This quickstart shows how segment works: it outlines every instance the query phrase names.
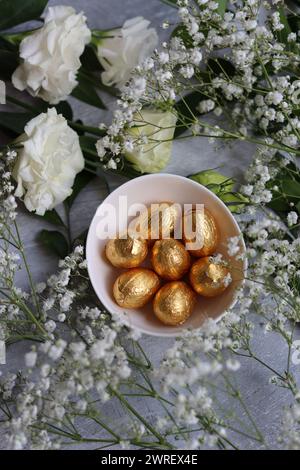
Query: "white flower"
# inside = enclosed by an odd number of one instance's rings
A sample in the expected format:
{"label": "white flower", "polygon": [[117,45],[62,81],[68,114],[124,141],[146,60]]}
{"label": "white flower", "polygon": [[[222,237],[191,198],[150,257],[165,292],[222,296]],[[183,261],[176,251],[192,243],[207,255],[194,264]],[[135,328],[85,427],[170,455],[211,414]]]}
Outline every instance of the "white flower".
{"label": "white flower", "polygon": [[289,227],[293,227],[292,226],[297,224],[298,218],[298,214],[294,211],[292,211],[288,213],[287,218],[287,222]]}
{"label": "white flower", "polygon": [[46,330],[47,331],[51,333],[56,329],[56,323],[52,320],[48,320],[45,324],[44,326]]}
{"label": "white flower", "polygon": [[283,98],[283,94],[277,91],[276,91],[274,92],[269,92],[266,97],[265,99],[266,103],[271,104],[277,105],[282,102]]}
{"label": "white flower", "polygon": [[84,160],[79,143],[78,135],[69,127],[65,118],[61,115],[57,115],[55,108],[50,108],[47,113],[43,113],[29,121],[25,127],[25,134],[19,138],[24,146],[20,149],[16,164],[13,171],[13,175],[18,184],[15,195],[19,197],[24,196],[24,203],[29,211],[36,211],[38,215],[43,215],[45,211],[53,208],[67,198],[72,192],[72,187],[76,174],[84,168]]}
{"label": "white flower", "polygon": [[71,291],[67,291],[60,300],[60,307],[63,313],[69,310],[73,300],[75,296],[75,293]]}
{"label": "white flower", "polygon": [[25,354],[25,362],[27,367],[31,368],[35,366],[37,358],[37,353],[34,351],[32,351]]}
{"label": "white flower", "polygon": [[75,10],[71,7],[62,5],[49,8],[44,19],[44,26],[24,38],[20,45],[20,56],[23,62],[15,71],[12,76],[12,82],[16,88],[23,91],[25,88],[32,96],[38,96],[52,104],[55,104],[67,97],[77,85],[76,74],[81,64],[79,59],[84,50],[86,44],[90,43],[91,33],[86,24],[86,18],[82,13],[76,14]]}
{"label": "white flower", "polygon": [[208,100],[204,100],[200,101],[198,105],[197,104],[197,109],[201,114],[210,112],[211,111],[215,108],[215,103],[213,100],[209,99]]}
{"label": "white flower", "polygon": [[229,256],[233,257],[237,255],[239,253],[240,249],[240,238],[239,236],[229,237],[227,246],[228,248],[228,252]]}
{"label": "white flower", "polygon": [[139,141],[144,142],[136,144],[133,151],[125,153],[127,159],[133,163],[135,169],[141,172],[147,172],[151,173],[161,171],[167,164],[171,155],[172,143],[177,117],[174,112],[164,112],[152,110],[144,110],[134,117],[134,125],[129,131],[130,135],[135,137]]}
{"label": "white flower", "polygon": [[237,371],[240,367],[240,362],[234,359],[228,359],[226,362],[226,366],[228,370],[235,371]]}
{"label": "white flower", "polygon": [[107,37],[99,41],[97,51],[98,58],[104,69],[102,76],[102,80],[104,84],[109,86],[114,85],[120,88],[128,81],[131,71],[152,53],[158,42],[158,37],[154,28],[148,28],[150,22],[141,17],[135,17],[125,22],[122,28],[113,29],[107,32]]}

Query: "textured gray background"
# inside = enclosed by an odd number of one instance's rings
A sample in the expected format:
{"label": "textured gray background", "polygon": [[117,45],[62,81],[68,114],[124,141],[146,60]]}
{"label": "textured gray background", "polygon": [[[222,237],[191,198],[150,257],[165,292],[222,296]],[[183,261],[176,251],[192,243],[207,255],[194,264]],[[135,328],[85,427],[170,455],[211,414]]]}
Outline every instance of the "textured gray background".
{"label": "textured gray background", "polygon": [[[230,147],[217,148],[202,138],[202,140],[194,139],[190,141],[184,140],[175,142],[173,146],[172,160],[165,171],[181,175],[188,175],[203,169],[221,166],[225,174],[239,178],[249,163],[254,150],[253,145],[243,144],[236,144]],[[276,435],[280,427],[281,407],[289,404],[290,397],[287,393],[268,384],[270,374],[255,362],[245,359],[238,374],[238,380],[245,400],[261,429],[268,437],[268,443],[271,448],[277,448]],[[169,33],[159,27],[165,18],[176,19],[175,10],[165,5],[158,0],[117,0],[61,1],[50,0],[49,5],[64,3],[72,6],[79,10],[84,10],[91,28],[107,29],[122,24],[125,20],[140,14],[150,20],[157,29],[161,39]],[[19,222],[34,279],[38,281],[44,280],[48,274],[56,270],[57,260],[45,252],[36,240],[36,233],[43,228],[53,228],[25,213],[20,213]],[[105,196],[105,190],[100,181],[95,179],[79,196],[72,212],[71,218],[73,235],[81,233],[89,224],[96,208]],[[258,325],[254,340],[257,354],[279,370],[284,370],[286,353],[277,337],[271,335],[265,336],[261,327]],[[75,118],[80,118],[87,124],[97,125],[101,121],[110,122],[110,111],[103,112],[71,98]],[[161,339],[144,335],[141,342],[154,362],[159,361],[165,349],[172,345],[173,339]],[[7,355],[8,365],[1,369],[17,369],[23,362],[24,345],[17,345],[10,348]],[[147,405],[141,400],[137,400],[137,404],[147,415],[153,421],[160,413],[159,409]],[[108,414],[111,419],[118,419],[121,424],[123,418],[122,409],[111,407]],[[109,177],[111,190],[122,183],[124,179],[117,177]],[[113,108],[113,98],[104,95],[103,98],[108,108]],[[23,287],[27,285],[24,277],[20,276],[19,280]],[[238,442],[241,448],[245,447],[245,442],[241,437]],[[229,400],[223,399],[223,407],[229,408]],[[245,418],[244,412],[239,411],[241,418]],[[2,440],[0,435],[0,448]],[[254,442],[251,447],[255,448]]]}

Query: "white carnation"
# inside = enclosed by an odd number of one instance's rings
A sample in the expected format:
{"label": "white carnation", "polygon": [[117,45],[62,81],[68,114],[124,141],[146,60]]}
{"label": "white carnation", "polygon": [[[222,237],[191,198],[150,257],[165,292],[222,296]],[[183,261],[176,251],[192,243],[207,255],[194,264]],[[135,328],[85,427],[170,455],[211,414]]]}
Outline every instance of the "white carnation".
{"label": "white carnation", "polygon": [[78,135],[69,127],[65,118],[61,115],[57,115],[55,108],[50,108],[47,113],[43,113],[29,121],[25,127],[25,134],[20,137],[23,146],[20,150],[16,164],[13,171],[13,175],[18,184],[16,190],[15,195],[19,197],[24,196],[24,203],[29,211],[33,211],[42,216],[47,210],[52,209],[67,198],[72,192],[72,188],[76,174],[84,168],[84,160],[79,143]]}
{"label": "white carnation", "polygon": [[21,65],[16,69],[12,76],[12,81],[15,87],[22,91],[26,89],[32,96],[38,96],[52,104],[55,104],[67,97],[77,85],[76,74],[81,65],[79,58],[83,52],[86,44],[90,43],[91,37],[91,33],[89,29],[86,25],[86,18],[82,13],[76,14],[75,10],[70,6],[60,6],[50,7],[45,15],[43,27],[35,31],[23,39],[20,45],[20,56],[23,61]]}
{"label": "white carnation", "polygon": [[134,68],[145,60],[152,53],[158,42],[158,37],[154,28],[148,28],[150,22],[141,17],[135,17],[125,22],[122,28],[113,29],[107,32],[107,37],[99,41],[97,49],[98,58],[104,69],[102,76],[102,80],[105,85],[110,86],[114,85],[120,88],[128,81],[131,72]]}

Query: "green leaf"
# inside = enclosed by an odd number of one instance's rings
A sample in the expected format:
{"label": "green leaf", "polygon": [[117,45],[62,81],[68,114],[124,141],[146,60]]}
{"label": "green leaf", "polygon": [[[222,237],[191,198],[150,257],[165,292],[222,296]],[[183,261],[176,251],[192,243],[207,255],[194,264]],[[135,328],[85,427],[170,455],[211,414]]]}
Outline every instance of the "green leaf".
{"label": "green leaf", "polygon": [[282,215],[283,212],[283,216],[288,211],[290,207],[287,200],[282,197],[279,193],[275,192],[273,192],[273,198],[267,205],[269,208],[273,210],[280,215]]}
{"label": "green leaf", "polygon": [[83,171],[78,174],[77,175],[74,182],[72,194],[65,201],[68,206],[71,207],[75,199],[83,188],[94,178],[94,175],[86,171]]}
{"label": "green leaf", "polygon": [[280,18],[280,23],[284,25],[284,28],[279,31],[277,31],[277,36],[279,41],[286,44],[288,41],[287,39],[289,34],[292,32],[291,28],[284,11],[283,7],[279,7],[278,10]]}
{"label": "green leaf", "polygon": [[300,198],[300,182],[290,179],[285,179],[281,181],[281,188],[283,192],[286,197],[295,198]]}
{"label": "green leaf", "polygon": [[299,29],[300,29],[300,19],[298,15],[288,15],[287,18],[288,23],[290,28],[291,28],[291,31],[297,34]]}
{"label": "green leaf", "polygon": [[0,9],[1,13],[0,22],[0,30],[4,30],[25,22],[33,20],[38,19],[41,15],[49,0],[0,0]]}
{"label": "green leaf", "polygon": [[35,116],[31,113],[26,113],[28,112],[23,113],[9,112],[0,112],[0,128],[4,128],[4,129],[12,131],[15,135],[19,135],[23,133],[24,129],[25,126],[28,121],[34,117]]}
{"label": "green leaf", "polygon": [[[291,203],[294,203],[299,212],[300,206],[299,202],[300,196],[300,170],[292,160],[288,164],[282,165],[284,157],[278,152],[274,157],[273,165],[280,168],[280,169],[275,178],[271,179],[266,186],[272,193],[272,200],[266,205],[273,210],[286,222],[286,215],[292,210]],[[278,186],[278,190],[273,189]]]}
{"label": "green leaf", "polygon": [[268,188],[271,189],[275,186],[278,186],[279,190],[277,191],[272,190],[273,196],[272,200],[268,203],[268,207],[279,213],[284,213],[279,215],[285,216],[291,209],[290,203],[298,204],[300,197],[300,182],[292,179],[279,177],[281,176],[277,174],[277,178],[269,183]]}
{"label": "green leaf", "polygon": [[161,2],[165,4],[174,8],[179,8],[177,4],[177,0],[161,0]]}
{"label": "green leaf", "polygon": [[242,193],[234,192],[230,192],[226,193],[223,193],[219,194],[220,199],[227,205],[230,211],[234,213],[242,211],[245,205],[249,202],[248,198],[241,194]]}
{"label": "green leaf", "polygon": [[85,148],[93,151],[96,152],[96,150],[95,146],[98,139],[95,137],[87,135],[83,135],[79,137],[80,145]]}
{"label": "green leaf", "polygon": [[55,105],[55,107],[57,111],[58,114],[62,114],[67,120],[72,121],[73,117],[73,113],[72,109],[70,105],[67,101],[61,101],[59,104]]}
{"label": "green leaf", "polygon": [[226,59],[219,57],[217,58],[212,58],[208,60],[208,69],[216,75],[220,75],[221,74],[226,76],[230,78],[234,76],[235,72],[235,68],[233,64],[229,61]]}
{"label": "green leaf", "polygon": [[78,84],[76,88],[72,91],[72,96],[83,102],[101,109],[106,109],[104,104],[98,95],[95,88],[88,79],[79,74],[78,77]]}
{"label": "green leaf", "polygon": [[171,37],[179,37],[187,48],[191,48],[193,45],[193,40],[188,32],[187,28],[186,27],[183,23],[179,23],[172,32]]}
{"label": "green leaf", "polygon": [[18,66],[19,62],[18,49],[10,45],[5,41],[0,39],[0,79],[5,80],[10,80],[12,74]]}
{"label": "green leaf", "polygon": [[217,0],[219,6],[218,7],[217,11],[221,17],[222,16],[223,16],[226,10],[227,6],[228,0]]}
{"label": "green leaf", "polygon": [[207,169],[209,170],[204,170],[196,174],[189,176],[189,178],[205,186],[209,189],[216,194],[223,192],[232,192],[234,185],[234,180],[212,169]]}
{"label": "green leaf", "polygon": [[72,109],[70,105],[67,101],[62,101],[56,105],[50,105],[43,100],[38,98],[36,98],[34,102],[34,104],[37,109],[35,116],[39,113],[46,113],[49,108],[54,107],[57,111],[58,114],[62,114],[65,118],[66,119],[71,121],[73,118],[73,113]]}
{"label": "green leaf", "polygon": [[198,183],[203,185],[213,192],[227,205],[231,212],[239,212],[243,209],[245,204],[249,202],[247,198],[240,193],[232,191],[235,183],[233,179],[226,176],[212,169],[207,169],[209,170],[204,170],[196,174],[189,176],[189,178]]}
{"label": "green leaf", "polygon": [[199,104],[202,100],[206,99],[206,96],[199,92],[192,92],[180,100],[175,104],[175,109],[180,117],[177,122],[177,123],[174,135],[175,138],[182,134],[184,132],[193,124],[195,120],[195,116],[200,114],[197,108]]}
{"label": "green leaf", "polygon": [[79,71],[78,74],[79,80],[82,79],[86,81],[89,85],[93,87],[97,90],[103,91],[115,97],[119,97],[119,93],[120,94],[118,89],[112,86],[108,86],[103,84],[100,76],[100,80],[99,78],[99,74],[95,74],[94,72],[87,69],[86,69],[82,66]]}
{"label": "green leaf", "polygon": [[54,225],[62,226],[66,226],[65,225],[63,221],[55,209],[53,209],[45,212],[45,213],[43,216],[36,214],[35,215],[40,218],[41,218]]}
{"label": "green leaf", "polygon": [[86,229],[76,237],[75,238],[72,245],[73,248],[79,244],[84,245],[86,244],[86,240],[88,233],[88,229]]}
{"label": "green leaf", "polygon": [[[18,66],[19,64],[18,59],[14,53],[10,51],[0,50],[0,78],[3,80],[9,80],[14,71]],[[4,66],[5,63],[5,68]]]}
{"label": "green leaf", "polygon": [[[47,107],[46,105],[43,107],[39,107],[36,112],[5,112],[7,111],[0,112],[0,128],[11,131],[17,136],[24,132],[24,128],[28,121],[33,118],[41,112],[47,112]],[[72,110],[70,106],[67,102],[62,102],[56,106],[57,112],[64,115],[65,119],[72,120]]]}
{"label": "green leaf", "polygon": [[92,71],[90,72],[99,71],[103,71],[103,68],[100,63],[97,57],[95,50],[92,45],[87,45],[85,48],[83,53],[80,58],[81,63],[83,68],[87,71]]}
{"label": "green leaf", "polygon": [[38,235],[38,240],[49,250],[57,255],[62,259],[68,254],[69,250],[68,243],[64,236],[60,232],[56,231],[42,230]]}
{"label": "green leaf", "polygon": [[95,147],[97,140],[97,139],[91,136],[84,135],[80,135],[79,138],[81,149],[85,158],[92,161],[99,162],[99,158],[96,152],[96,147]]}

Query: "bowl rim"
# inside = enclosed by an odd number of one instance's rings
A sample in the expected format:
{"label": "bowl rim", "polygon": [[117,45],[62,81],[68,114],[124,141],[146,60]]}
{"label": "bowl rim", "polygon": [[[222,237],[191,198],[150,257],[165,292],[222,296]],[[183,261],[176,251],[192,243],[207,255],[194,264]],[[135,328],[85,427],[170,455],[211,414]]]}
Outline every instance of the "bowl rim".
{"label": "bowl rim", "polygon": [[[111,308],[106,305],[99,294],[98,288],[91,274],[90,255],[91,238],[95,235],[92,235],[92,229],[98,210],[107,200],[111,198],[114,193],[120,190],[125,190],[130,186],[134,185],[137,180],[154,179],[171,179],[185,182],[201,189],[208,193],[211,198],[220,204],[230,217],[236,230],[240,236],[241,246],[244,253],[246,252],[246,247],[242,232],[236,220],[224,202],[213,192],[203,185],[185,176],[168,173],[154,173],[136,177],[118,186],[103,199],[98,206],[90,223],[85,246],[86,250],[87,270],[91,284],[96,295],[104,307],[110,312]],[[188,328],[174,331],[174,333],[170,332],[154,332],[133,324],[129,326],[139,332],[150,336],[161,337],[171,337],[175,338],[195,328]],[[227,309],[220,315],[213,320],[217,322],[223,318],[229,308],[233,308],[237,301],[237,295],[238,289],[236,289],[232,300]],[[247,272],[248,264],[247,258],[242,259],[244,277],[240,282],[239,287],[243,286]],[[201,325],[197,328],[201,329]]]}

